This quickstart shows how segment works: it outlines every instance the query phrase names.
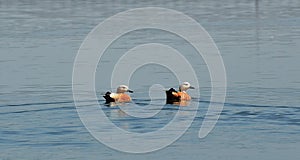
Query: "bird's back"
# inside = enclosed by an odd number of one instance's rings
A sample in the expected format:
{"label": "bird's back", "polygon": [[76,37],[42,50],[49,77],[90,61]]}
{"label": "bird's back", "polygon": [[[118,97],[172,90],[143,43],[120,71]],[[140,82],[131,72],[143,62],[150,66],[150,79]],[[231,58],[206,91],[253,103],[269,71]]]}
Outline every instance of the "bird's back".
{"label": "bird's back", "polygon": [[106,93],[103,97],[105,98],[106,102],[106,103],[117,102],[129,102],[131,101],[131,97],[128,95],[124,93],[116,93],[106,92]]}
{"label": "bird's back", "polygon": [[116,99],[118,103],[119,102],[130,102],[131,101],[131,97],[128,95],[124,93],[119,93],[121,94],[118,94]]}

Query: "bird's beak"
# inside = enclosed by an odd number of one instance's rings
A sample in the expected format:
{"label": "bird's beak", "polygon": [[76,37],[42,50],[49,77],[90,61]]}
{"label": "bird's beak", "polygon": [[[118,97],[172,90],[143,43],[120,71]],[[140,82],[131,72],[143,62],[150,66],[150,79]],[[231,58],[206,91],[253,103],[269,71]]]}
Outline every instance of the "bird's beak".
{"label": "bird's beak", "polygon": [[130,93],[133,93],[133,91],[131,90],[126,90]]}
{"label": "bird's beak", "polygon": [[190,85],[189,89],[195,89],[195,87],[191,86]]}

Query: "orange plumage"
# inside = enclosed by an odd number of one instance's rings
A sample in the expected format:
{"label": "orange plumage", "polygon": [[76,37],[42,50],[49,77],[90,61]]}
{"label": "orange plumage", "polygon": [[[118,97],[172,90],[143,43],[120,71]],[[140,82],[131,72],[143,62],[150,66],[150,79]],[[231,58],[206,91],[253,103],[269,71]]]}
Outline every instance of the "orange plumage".
{"label": "orange plumage", "polygon": [[117,93],[113,95],[110,96],[114,99],[115,99],[115,102],[130,102],[131,101],[131,97],[128,95],[124,93]]}
{"label": "orange plumage", "polygon": [[131,101],[131,97],[129,95],[125,94],[125,92],[129,92],[132,93],[133,91],[129,89],[126,85],[121,85],[117,88],[117,92],[116,93],[106,92],[106,93],[103,97],[105,98],[106,102],[107,103],[116,102],[121,103],[125,102],[129,102]]}
{"label": "orange plumage", "polygon": [[[188,82],[185,82],[179,86],[179,91],[177,91],[173,88],[170,89],[166,91],[167,101],[166,99],[167,104],[177,104],[179,101],[181,105],[182,102],[190,101],[191,99],[191,98],[186,91],[189,89],[193,89],[195,88],[191,86]],[[182,104],[186,104],[188,103],[184,103]]]}
{"label": "orange plumage", "polygon": [[187,101],[191,100],[191,97],[185,92],[172,92],[173,95],[177,97],[180,97],[180,100],[183,101]]}

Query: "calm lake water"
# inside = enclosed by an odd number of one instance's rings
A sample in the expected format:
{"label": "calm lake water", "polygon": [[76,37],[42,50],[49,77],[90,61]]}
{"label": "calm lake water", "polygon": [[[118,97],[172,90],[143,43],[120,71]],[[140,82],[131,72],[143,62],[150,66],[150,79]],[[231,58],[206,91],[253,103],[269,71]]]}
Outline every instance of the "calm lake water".
{"label": "calm lake water", "polygon": [[[300,53],[300,0],[229,0],[224,2],[207,0],[193,1],[130,1],[126,3],[122,1],[114,1],[48,0],[18,1],[0,0],[0,160],[71,159],[223,159],[296,159],[300,157]],[[121,55],[136,45],[153,42],[167,44],[179,50],[193,65],[200,80],[200,97],[194,97],[192,103],[199,102],[199,109],[195,119],[188,131],[176,142],[161,150],[145,154],[129,154],[110,149],[93,138],[81,122],[74,105],[72,91],[72,79],[73,63],[78,50],[85,37],[94,27],[107,18],[127,9],[152,6],[174,9],[184,13],[198,21],[211,35],[219,49],[225,64],[228,82],[226,102],[219,120],[213,131],[203,139],[198,139],[198,132],[210,101],[210,80],[206,66],[200,56],[178,37],[158,30],[141,30],[123,36],[108,49],[100,61],[96,75],[96,87],[100,104],[108,117],[121,127],[125,125],[128,130],[136,132],[145,132],[159,129],[169,121],[177,110],[168,105],[159,116],[153,118],[155,123],[147,123],[141,119],[139,124],[124,114],[120,114],[118,108],[107,108],[100,94],[116,88],[110,88],[110,78],[112,67]],[[148,65],[136,71],[129,85],[136,92],[132,94],[134,102],[141,104],[149,103],[148,89],[152,84],[159,83],[167,87],[175,87],[179,84],[172,73],[162,66]],[[190,91],[192,96],[199,90]],[[159,104],[164,99],[156,99]]]}

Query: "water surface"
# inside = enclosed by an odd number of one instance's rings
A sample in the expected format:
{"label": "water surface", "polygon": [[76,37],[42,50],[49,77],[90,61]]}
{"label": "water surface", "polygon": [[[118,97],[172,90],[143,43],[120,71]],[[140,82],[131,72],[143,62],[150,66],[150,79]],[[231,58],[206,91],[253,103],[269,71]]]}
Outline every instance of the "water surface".
{"label": "water surface", "polygon": [[[299,75],[300,13],[300,2],[296,0],[273,1],[254,0],[236,1],[232,0],[224,2],[206,0],[185,2],[177,1],[141,1],[137,2],[83,1],[15,1],[1,0],[0,5],[0,105],[0,160],[15,159],[121,159],[284,159],[295,159],[299,157],[300,137],[300,79]],[[198,21],[209,33],[216,43],[222,55],[227,72],[228,88],[225,106],[220,118],[214,130],[204,139],[198,139],[198,132],[210,100],[210,83],[208,71],[204,62],[189,45],[176,36],[156,30],[137,31],[124,36],[113,44],[100,61],[96,75],[96,86],[101,106],[108,116],[119,126],[135,132],[145,132],[158,129],[170,120],[177,110],[168,105],[160,114],[149,121],[135,121],[115,108],[107,108],[100,94],[116,88],[110,88],[109,76],[111,67],[122,54],[135,45],[152,42],[162,43],[177,47],[186,58],[192,62],[200,81],[200,97],[194,97],[193,102],[200,102],[199,109],[194,122],[185,135],[167,148],[151,153],[136,155],[124,153],[110,149],[93,138],[82,124],[77,114],[72,95],[72,74],[73,62],[81,43],[89,32],[99,23],[108,17],[131,8],[149,6],[170,8],[183,12]],[[166,87],[176,87],[178,83],[167,69],[160,66],[149,65],[138,70],[132,78],[130,87],[136,91],[133,95],[134,103],[149,104],[148,88],[153,84],[159,82]],[[160,103],[164,99],[158,99],[154,101]],[[199,90],[190,91],[192,95]]]}

